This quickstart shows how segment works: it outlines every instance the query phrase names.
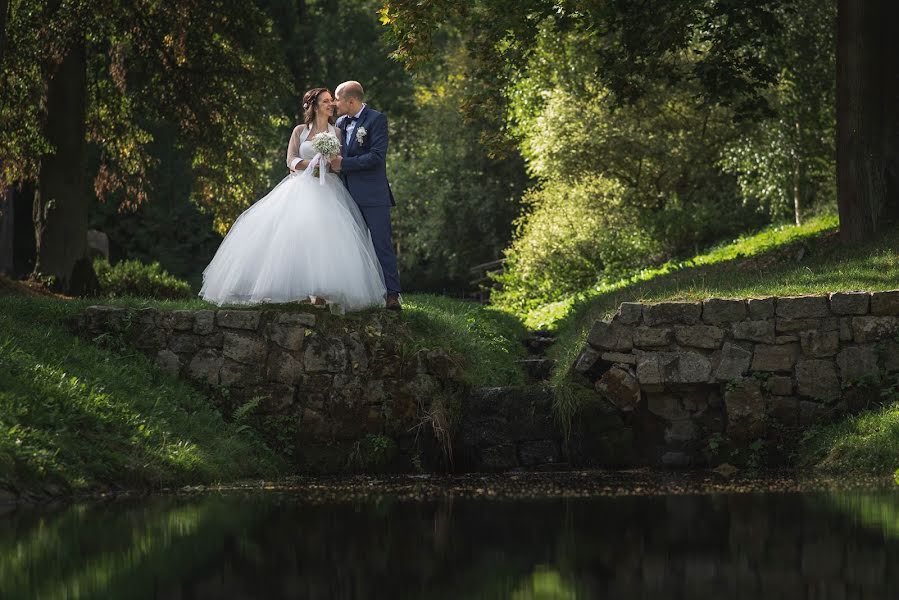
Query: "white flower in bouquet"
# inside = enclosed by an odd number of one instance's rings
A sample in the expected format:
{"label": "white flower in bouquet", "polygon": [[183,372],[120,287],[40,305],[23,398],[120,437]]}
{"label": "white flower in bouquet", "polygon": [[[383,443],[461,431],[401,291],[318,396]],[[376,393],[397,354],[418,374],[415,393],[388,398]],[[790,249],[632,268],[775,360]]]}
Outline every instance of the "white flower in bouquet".
{"label": "white flower in bouquet", "polygon": [[340,143],[338,139],[333,133],[328,132],[324,132],[316,135],[313,139],[313,149],[318,153],[325,157],[332,157],[338,155],[340,152]]}

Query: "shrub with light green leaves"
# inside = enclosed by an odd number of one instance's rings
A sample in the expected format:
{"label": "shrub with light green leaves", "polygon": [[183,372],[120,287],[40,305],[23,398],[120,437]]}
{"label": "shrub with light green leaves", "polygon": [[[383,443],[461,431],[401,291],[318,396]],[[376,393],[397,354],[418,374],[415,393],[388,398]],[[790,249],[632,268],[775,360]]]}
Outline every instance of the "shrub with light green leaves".
{"label": "shrub with light green leaves", "polygon": [[159,263],[144,264],[136,260],[125,260],[112,265],[105,259],[99,258],[94,261],[94,267],[100,284],[101,294],[115,297],[130,296],[161,299],[185,299],[194,296],[188,283],[173,276],[163,269]]}

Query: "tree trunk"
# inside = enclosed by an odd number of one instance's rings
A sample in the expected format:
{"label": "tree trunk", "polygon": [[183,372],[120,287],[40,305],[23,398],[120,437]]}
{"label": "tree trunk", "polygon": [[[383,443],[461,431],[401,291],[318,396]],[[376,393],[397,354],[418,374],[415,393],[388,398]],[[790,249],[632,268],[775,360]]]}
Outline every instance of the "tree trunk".
{"label": "tree trunk", "polygon": [[68,293],[82,293],[83,283],[72,276],[77,262],[82,273],[86,259],[86,241],[89,201],[86,185],[84,158],[85,154],[86,84],[86,50],[83,41],[72,47],[49,79],[47,97],[47,114],[44,129],[45,136],[55,150],[42,158],[38,182],[33,205],[33,216],[37,254],[34,272],[40,276],[53,276],[58,288]]}
{"label": "tree trunk", "polygon": [[847,243],[862,242],[879,230],[884,222],[896,214],[897,199],[888,196],[888,174],[896,165],[888,166],[888,161],[895,160],[895,152],[891,150],[890,138],[894,135],[887,129],[894,120],[896,106],[890,100],[889,94],[896,76],[897,52],[895,37],[888,29],[897,11],[893,0],[839,0],[837,19],[837,185],[841,239]]}
{"label": "tree trunk", "polygon": [[801,130],[798,118],[795,123],[796,137],[793,156],[793,198],[795,226],[801,225],[800,212],[801,171],[801,164],[800,153],[802,152],[801,135]]}

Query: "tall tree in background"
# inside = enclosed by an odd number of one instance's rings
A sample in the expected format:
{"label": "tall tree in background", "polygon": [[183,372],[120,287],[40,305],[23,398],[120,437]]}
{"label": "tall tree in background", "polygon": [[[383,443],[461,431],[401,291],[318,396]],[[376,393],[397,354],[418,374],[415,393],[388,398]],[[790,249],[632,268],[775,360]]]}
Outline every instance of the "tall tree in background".
{"label": "tall tree in background", "polygon": [[[561,24],[582,22],[609,40],[594,57],[604,84],[624,103],[643,95],[647,82],[687,76],[701,83],[708,101],[732,106],[739,120],[772,114],[772,107],[764,97],[770,87],[777,82],[781,57],[768,49],[776,48],[786,26],[781,16],[808,9],[815,0],[716,0],[689,0],[681,2],[593,2],[589,0],[478,0],[468,3],[439,0],[423,3],[412,0],[386,0],[381,14],[390,28],[397,47],[396,55],[412,67],[430,56],[433,38],[444,23],[480,32],[484,54],[481,65],[484,82],[494,79],[505,85],[509,80],[508,65],[527,53],[537,27],[547,14],[556,14]],[[889,28],[896,24],[899,5],[891,0],[839,0],[837,39],[837,169],[842,238],[848,242],[860,241],[899,211],[896,182],[899,165],[897,146],[897,79],[899,55],[899,39]],[[670,53],[681,51],[696,43],[703,49],[690,72],[681,73],[667,69]]]}

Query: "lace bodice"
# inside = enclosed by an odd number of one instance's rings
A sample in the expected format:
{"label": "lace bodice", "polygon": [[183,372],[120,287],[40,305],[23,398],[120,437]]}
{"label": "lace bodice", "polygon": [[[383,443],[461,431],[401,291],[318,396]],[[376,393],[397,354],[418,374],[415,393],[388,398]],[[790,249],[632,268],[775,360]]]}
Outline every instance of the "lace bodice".
{"label": "lace bodice", "polygon": [[[311,160],[317,154],[313,148],[312,140],[307,138],[310,130],[307,128],[302,135],[302,141],[300,147],[300,157],[304,160]],[[334,125],[329,125],[329,132],[336,135],[336,129]]]}

